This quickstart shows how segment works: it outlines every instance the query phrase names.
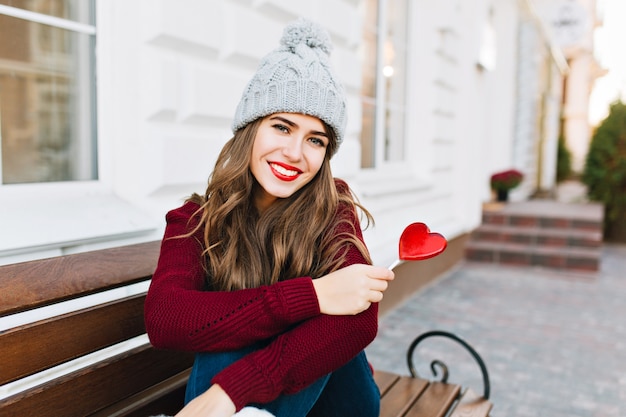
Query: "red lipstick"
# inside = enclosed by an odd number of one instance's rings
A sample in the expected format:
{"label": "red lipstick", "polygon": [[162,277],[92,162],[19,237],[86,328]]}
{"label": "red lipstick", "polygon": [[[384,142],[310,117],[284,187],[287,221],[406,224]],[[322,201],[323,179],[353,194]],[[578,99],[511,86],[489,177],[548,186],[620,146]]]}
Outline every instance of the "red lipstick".
{"label": "red lipstick", "polygon": [[277,178],[283,181],[292,181],[298,178],[302,171],[298,168],[279,162],[275,162],[273,161],[268,163],[272,172]]}

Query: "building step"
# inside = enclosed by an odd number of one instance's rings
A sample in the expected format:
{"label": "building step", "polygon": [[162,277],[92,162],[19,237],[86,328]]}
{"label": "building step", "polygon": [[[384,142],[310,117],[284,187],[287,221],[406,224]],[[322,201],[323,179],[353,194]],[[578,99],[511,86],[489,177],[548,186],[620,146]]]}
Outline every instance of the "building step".
{"label": "building step", "polygon": [[522,214],[511,214],[496,212],[484,212],[482,219],[483,224],[487,224],[505,226],[537,228],[557,228],[569,230],[602,231],[603,224],[602,220],[578,219],[563,218],[548,216],[537,216]]}
{"label": "building step", "polygon": [[595,203],[561,203],[548,200],[531,200],[531,201],[495,206],[487,206],[483,211],[482,224],[519,227],[544,228],[558,228],[601,232],[603,227],[603,205]]}
{"label": "building step", "polygon": [[466,247],[466,260],[476,262],[482,262],[516,266],[536,266],[562,270],[585,272],[598,272],[600,263],[601,248],[587,248],[553,247],[496,242],[483,242],[469,241]]}
{"label": "building step", "polygon": [[526,227],[502,226],[490,224],[483,224],[473,231],[470,240],[482,242],[495,242],[554,247],[565,247],[598,248],[602,246],[602,232],[593,230],[556,228]]}
{"label": "building step", "polygon": [[525,202],[489,205],[483,209],[482,224],[472,232],[466,246],[466,259],[471,262],[483,262],[522,266],[537,266],[561,270],[585,272],[597,272],[600,266],[603,220],[603,205],[592,203],[562,203],[549,200],[531,200]]}

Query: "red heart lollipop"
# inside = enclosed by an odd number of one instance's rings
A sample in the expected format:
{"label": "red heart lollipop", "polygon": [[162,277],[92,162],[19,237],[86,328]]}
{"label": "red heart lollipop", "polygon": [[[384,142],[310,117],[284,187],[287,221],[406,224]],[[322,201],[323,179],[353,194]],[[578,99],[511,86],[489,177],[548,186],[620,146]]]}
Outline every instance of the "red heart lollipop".
{"label": "red heart lollipop", "polygon": [[437,255],[444,251],[447,246],[447,241],[441,234],[430,232],[429,228],[423,223],[417,222],[411,224],[405,228],[401,235],[399,243],[399,259],[388,269],[392,269],[402,261],[411,261],[428,259]]}

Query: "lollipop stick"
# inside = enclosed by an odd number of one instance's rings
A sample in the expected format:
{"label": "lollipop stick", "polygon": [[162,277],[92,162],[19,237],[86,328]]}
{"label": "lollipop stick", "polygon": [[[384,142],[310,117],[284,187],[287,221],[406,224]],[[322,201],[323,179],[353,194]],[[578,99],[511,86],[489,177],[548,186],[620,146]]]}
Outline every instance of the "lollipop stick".
{"label": "lollipop stick", "polygon": [[396,259],[388,268],[388,269],[392,270],[399,265],[402,261],[400,259]]}

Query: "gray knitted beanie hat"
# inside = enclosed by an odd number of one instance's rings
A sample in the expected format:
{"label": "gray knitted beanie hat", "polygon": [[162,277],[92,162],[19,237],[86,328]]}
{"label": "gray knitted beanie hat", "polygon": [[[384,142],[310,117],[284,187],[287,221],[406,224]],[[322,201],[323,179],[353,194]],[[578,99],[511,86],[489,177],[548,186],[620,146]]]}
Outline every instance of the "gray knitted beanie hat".
{"label": "gray knitted beanie hat", "polygon": [[339,145],[343,140],[346,123],[346,101],[343,88],[330,67],[329,56],[332,47],[329,34],[320,26],[304,18],[300,18],[285,28],[279,47],[263,58],[257,71],[246,87],[236,111],[232,126],[234,132],[257,119],[277,112],[300,113],[317,117],[333,128]]}

